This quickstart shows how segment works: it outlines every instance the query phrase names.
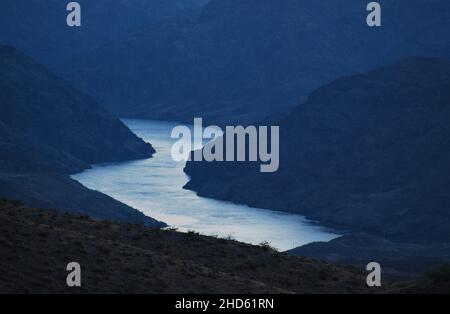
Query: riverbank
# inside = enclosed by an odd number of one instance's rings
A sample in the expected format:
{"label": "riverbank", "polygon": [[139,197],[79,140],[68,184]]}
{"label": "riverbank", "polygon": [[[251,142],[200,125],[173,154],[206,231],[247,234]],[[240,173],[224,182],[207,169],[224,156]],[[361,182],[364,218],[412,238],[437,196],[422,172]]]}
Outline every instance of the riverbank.
{"label": "riverbank", "polygon": [[202,234],[233,238],[240,241],[257,245],[266,241],[280,250],[287,250],[305,244],[317,241],[327,241],[338,236],[332,232],[307,220],[301,215],[291,214],[280,212],[202,197],[191,191],[182,188],[190,180],[183,170],[185,162],[175,162],[171,156],[172,144],[177,140],[170,137],[172,129],[179,123],[145,120],[134,120],[126,119],[122,121],[137,135],[154,146],[157,152],[149,159],[120,163],[95,165],[90,169],[71,177],[87,187],[99,191],[141,211],[146,215],[164,222],[180,231],[187,232],[193,230]]}
{"label": "riverbank", "polygon": [[305,103],[300,104],[286,117],[279,122],[282,141],[280,148],[280,167],[278,172],[271,174],[261,174],[254,163],[188,162],[185,171],[192,178],[186,187],[204,196],[229,200],[258,207],[276,209],[301,214],[322,224],[353,232],[370,234],[397,242],[426,244],[444,242],[450,239],[448,198],[449,192],[450,163],[449,118],[450,63],[445,60],[429,58],[407,58],[362,74],[340,78],[314,91]]}
{"label": "riverbank", "polygon": [[88,214],[97,219],[115,219],[123,222],[144,223],[150,226],[165,226],[164,224],[144,215],[139,211],[98,192],[92,191],[69,178],[69,174],[87,169],[93,163],[114,162],[151,157],[155,151],[151,145],[141,140],[92,98],[76,89],[44,66],[13,47],[0,44],[0,197],[18,199],[31,206],[42,208],[57,208],[62,211],[80,214]]}

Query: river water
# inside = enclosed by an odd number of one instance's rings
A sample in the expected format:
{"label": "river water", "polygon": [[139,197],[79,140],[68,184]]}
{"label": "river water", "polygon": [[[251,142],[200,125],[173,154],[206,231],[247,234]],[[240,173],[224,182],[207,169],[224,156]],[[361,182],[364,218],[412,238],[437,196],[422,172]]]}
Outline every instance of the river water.
{"label": "river water", "polygon": [[300,215],[249,207],[245,205],[235,204],[197,196],[195,192],[182,189],[189,179],[183,171],[184,162],[174,162],[170,152],[172,144],[176,141],[170,137],[172,129],[177,123],[146,120],[123,119],[123,121],[133,132],[146,141],[151,143],[157,151],[153,158],[149,159],[110,164],[100,164],[72,177],[88,188],[102,192],[141,211],[146,215],[165,222],[183,232],[194,230],[202,234],[224,237],[231,237],[239,241],[255,244],[267,241],[273,246],[281,250],[287,250],[297,246],[317,241],[328,241],[338,236],[323,228],[313,224]]}

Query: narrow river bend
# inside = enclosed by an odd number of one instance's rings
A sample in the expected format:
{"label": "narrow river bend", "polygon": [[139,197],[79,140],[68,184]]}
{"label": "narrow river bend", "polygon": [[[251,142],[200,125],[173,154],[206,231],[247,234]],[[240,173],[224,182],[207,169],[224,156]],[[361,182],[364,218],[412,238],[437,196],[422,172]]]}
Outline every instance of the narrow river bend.
{"label": "narrow river bend", "polygon": [[91,189],[99,191],[142,211],[146,215],[165,222],[183,232],[194,230],[206,235],[216,235],[222,237],[230,236],[239,241],[255,244],[267,241],[273,246],[281,250],[287,250],[297,246],[317,241],[327,241],[338,236],[307,221],[304,216],[256,208],[200,197],[194,192],[182,189],[189,179],[183,171],[184,162],[174,162],[171,157],[170,150],[175,140],[171,139],[170,134],[176,123],[145,120],[136,120],[127,119],[123,121],[133,132],[146,141],[151,143],[157,152],[152,159],[125,162],[121,163],[95,165],[90,169],[71,177]]}

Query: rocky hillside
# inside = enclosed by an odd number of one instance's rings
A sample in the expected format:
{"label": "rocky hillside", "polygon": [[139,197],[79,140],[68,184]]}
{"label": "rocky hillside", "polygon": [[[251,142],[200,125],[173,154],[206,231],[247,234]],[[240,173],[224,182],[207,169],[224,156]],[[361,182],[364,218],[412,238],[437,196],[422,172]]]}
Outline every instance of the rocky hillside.
{"label": "rocky hillside", "polygon": [[[95,221],[83,216],[64,215],[22,206],[18,202],[0,201],[0,292],[43,293],[55,292],[98,293],[312,293],[356,293],[367,292],[363,273],[300,257],[295,257],[266,248],[253,246],[228,240],[202,236],[194,233],[183,234],[178,232],[147,228],[141,225],[121,224],[105,221]],[[68,288],[66,284],[66,265],[74,260],[82,266],[82,288]]]}
{"label": "rocky hillside", "polygon": [[20,199],[36,206],[51,207],[91,214],[100,218],[116,218],[127,221],[146,221],[151,224],[155,221],[140,213],[103,195],[88,190],[68,178],[67,175],[88,168],[92,163],[122,161],[130,159],[149,158],[154,152],[152,146],[135,136],[125,125],[95,102],[92,98],[78,91],[40,64],[9,46],[0,45],[0,187],[0,195]]}
{"label": "rocky hillside", "polygon": [[[308,258],[294,256],[274,251],[269,247],[254,246],[224,239],[203,236],[192,232],[186,234],[170,230],[152,229],[139,224],[121,224],[105,220],[97,221],[87,217],[36,209],[24,206],[19,202],[0,199],[0,279],[0,293],[218,293],[415,293],[449,293],[450,271],[448,267],[435,268],[417,281],[397,282],[383,280],[383,288],[368,288],[365,283],[365,273],[361,269],[344,267]],[[82,288],[68,288],[66,284],[67,264],[74,261],[80,263]]]}
{"label": "rocky hillside", "polygon": [[450,237],[450,209],[449,205],[450,185],[450,99],[450,63],[444,60],[423,58],[412,58],[360,75],[341,78],[313,92],[305,103],[299,106],[285,119],[280,122],[281,144],[279,172],[261,175],[257,163],[235,163],[215,162],[209,163],[187,162],[186,173],[192,178],[187,187],[203,195],[245,203],[250,205],[300,213],[334,227],[377,235],[396,241],[429,243],[434,242],[447,242]]}

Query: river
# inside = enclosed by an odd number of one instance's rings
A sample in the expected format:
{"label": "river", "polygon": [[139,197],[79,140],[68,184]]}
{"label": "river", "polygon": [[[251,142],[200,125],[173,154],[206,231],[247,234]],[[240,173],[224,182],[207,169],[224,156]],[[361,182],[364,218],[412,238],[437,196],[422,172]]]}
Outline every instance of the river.
{"label": "river", "polygon": [[189,178],[183,171],[184,162],[175,162],[171,157],[171,147],[175,140],[170,137],[172,129],[178,123],[146,120],[123,119],[123,121],[133,132],[146,141],[151,143],[157,151],[153,158],[119,163],[94,165],[89,169],[71,177],[88,188],[102,192],[141,211],[146,215],[165,222],[183,232],[192,230],[202,234],[223,237],[230,237],[246,243],[257,244],[266,241],[279,250],[287,250],[297,246],[317,241],[327,241],[339,236],[326,229],[311,223],[301,215],[280,212],[246,206],[197,196],[195,192],[183,189]]}

